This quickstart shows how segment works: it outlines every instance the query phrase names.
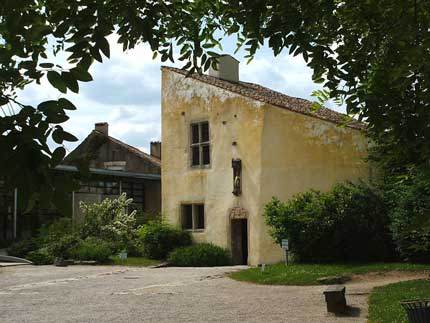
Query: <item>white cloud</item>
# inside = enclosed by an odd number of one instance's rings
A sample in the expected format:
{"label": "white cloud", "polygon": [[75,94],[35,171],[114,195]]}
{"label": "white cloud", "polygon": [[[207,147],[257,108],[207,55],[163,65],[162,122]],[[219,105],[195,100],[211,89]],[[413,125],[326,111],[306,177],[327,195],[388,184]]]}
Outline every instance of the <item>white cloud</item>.
{"label": "white cloud", "polygon": [[[90,133],[96,122],[107,121],[110,126],[110,133],[115,137],[129,144],[147,151],[151,140],[161,140],[161,115],[160,111],[161,91],[161,74],[160,69],[161,63],[159,59],[153,60],[150,48],[146,45],[140,45],[126,53],[122,53],[122,45],[116,44],[116,36],[110,36],[111,50],[111,59],[106,59],[103,64],[95,63],[90,69],[95,81],[87,83],[80,83],[80,95],[69,93],[65,96],[74,103],[78,109],[70,113],[70,120],[65,124],[65,128],[82,140]],[[312,72],[306,65],[301,56],[293,57],[285,53],[275,58],[268,47],[263,47],[252,62],[248,66],[242,50],[236,57],[242,61],[240,68],[240,76],[241,80],[260,84],[289,95],[310,99],[311,91],[320,88],[311,81]],[[24,103],[35,105],[39,102],[50,99],[58,99],[62,94],[52,88],[47,81],[43,80],[41,85],[31,84],[18,96]],[[234,46],[233,39],[227,39],[225,47],[229,53]],[[69,151],[75,147],[77,143],[71,143],[67,145]],[[60,63],[64,63],[64,56],[57,59]],[[181,67],[182,63],[173,64],[165,62],[169,65],[175,65]]]}

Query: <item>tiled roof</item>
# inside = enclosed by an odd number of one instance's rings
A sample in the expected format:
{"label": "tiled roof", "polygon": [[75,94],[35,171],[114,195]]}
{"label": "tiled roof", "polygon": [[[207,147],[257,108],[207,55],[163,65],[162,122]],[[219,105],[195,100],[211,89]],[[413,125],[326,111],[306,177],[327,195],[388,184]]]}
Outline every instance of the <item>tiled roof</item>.
{"label": "tiled roof", "polygon": [[[318,111],[313,112],[312,107],[312,102],[304,99],[289,96],[254,83],[243,82],[241,81],[237,83],[224,80],[208,75],[192,74],[188,76],[196,80],[221,88],[225,90],[239,94],[246,97],[266,103],[295,112],[307,115],[339,124],[343,124],[345,121],[346,115],[332,110],[322,106]],[[358,129],[365,129],[365,124],[355,120],[352,120],[345,125],[348,127]],[[161,68],[168,70],[187,76],[188,72],[181,69],[164,66]]]}

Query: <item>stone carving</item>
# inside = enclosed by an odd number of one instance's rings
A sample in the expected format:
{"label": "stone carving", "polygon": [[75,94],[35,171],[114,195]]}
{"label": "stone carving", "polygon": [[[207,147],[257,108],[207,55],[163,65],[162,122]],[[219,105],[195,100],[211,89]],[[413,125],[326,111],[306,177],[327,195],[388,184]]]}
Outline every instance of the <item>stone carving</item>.
{"label": "stone carving", "polygon": [[244,219],[248,218],[248,212],[245,208],[239,207],[233,207],[230,211],[230,219]]}

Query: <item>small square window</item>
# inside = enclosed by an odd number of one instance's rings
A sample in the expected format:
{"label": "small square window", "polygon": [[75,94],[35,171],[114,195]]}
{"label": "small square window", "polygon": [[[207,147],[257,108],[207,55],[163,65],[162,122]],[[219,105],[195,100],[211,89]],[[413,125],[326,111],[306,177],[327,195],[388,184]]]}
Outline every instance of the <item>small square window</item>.
{"label": "small square window", "polygon": [[182,204],[181,218],[182,228],[185,230],[204,230],[205,226],[205,219],[204,204]]}

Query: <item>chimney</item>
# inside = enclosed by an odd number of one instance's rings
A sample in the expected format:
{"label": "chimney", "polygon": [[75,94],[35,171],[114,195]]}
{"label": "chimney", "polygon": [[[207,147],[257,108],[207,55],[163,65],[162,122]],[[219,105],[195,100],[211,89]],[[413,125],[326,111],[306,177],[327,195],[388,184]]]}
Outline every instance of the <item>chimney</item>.
{"label": "chimney", "polygon": [[209,75],[215,77],[225,80],[237,83],[239,82],[239,61],[233,57],[229,55],[221,55],[218,59],[218,70],[214,70],[211,66],[209,70]]}
{"label": "chimney", "polygon": [[160,141],[150,142],[150,155],[159,159],[161,159],[161,143]]}
{"label": "chimney", "polygon": [[109,135],[109,131],[108,130],[109,126],[107,122],[101,122],[99,123],[95,123],[95,131],[97,131],[107,136]]}

